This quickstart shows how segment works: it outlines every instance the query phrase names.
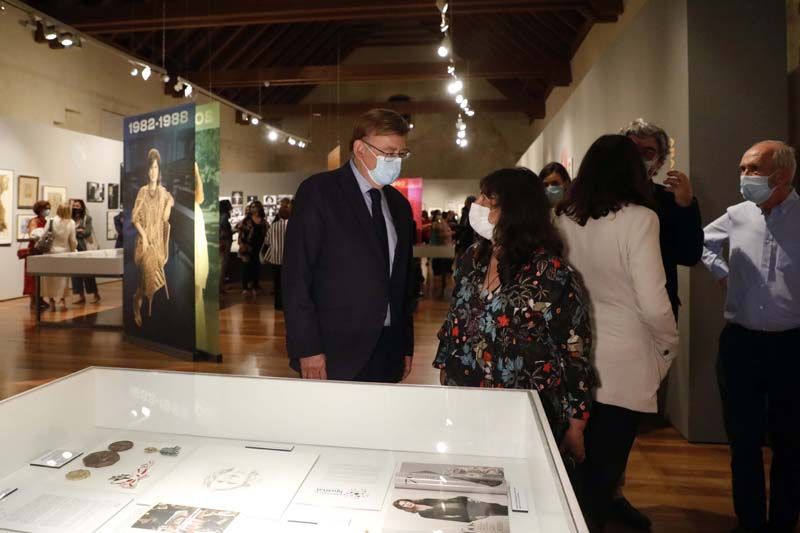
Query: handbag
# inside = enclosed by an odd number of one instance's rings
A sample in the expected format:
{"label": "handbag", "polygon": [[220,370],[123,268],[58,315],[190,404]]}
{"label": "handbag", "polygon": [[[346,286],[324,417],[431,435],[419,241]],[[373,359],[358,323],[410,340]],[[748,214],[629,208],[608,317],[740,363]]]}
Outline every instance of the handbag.
{"label": "handbag", "polygon": [[49,253],[52,248],[55,237],[53,229],[53,222],[51,219],[47,230],[40,239],[35,242],[34,249],[37,254],[44,254]]}

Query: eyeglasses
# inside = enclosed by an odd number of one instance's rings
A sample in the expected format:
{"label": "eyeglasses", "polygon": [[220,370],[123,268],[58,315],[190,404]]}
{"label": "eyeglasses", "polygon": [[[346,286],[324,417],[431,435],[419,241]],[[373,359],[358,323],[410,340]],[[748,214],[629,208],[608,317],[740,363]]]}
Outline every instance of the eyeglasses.
{"label": "eyeglasses", "polygon": [[363,139],[361,139],[362,142],[381,153],[385,157],[387,162],[390,162],[398,158],[404,160],[408,158],[411,154],[410,150],[406,149],[402,150],[397,153],[389,153],[375,146],[368,142]]}

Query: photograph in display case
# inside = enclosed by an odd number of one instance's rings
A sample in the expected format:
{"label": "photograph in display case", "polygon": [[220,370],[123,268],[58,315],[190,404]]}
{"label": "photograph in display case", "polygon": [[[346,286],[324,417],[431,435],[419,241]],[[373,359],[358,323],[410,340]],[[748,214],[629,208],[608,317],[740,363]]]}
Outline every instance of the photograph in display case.
{"label": "photograph in display case", "polygon": [[107,205],[108,209],[115,210],[119,209],[120,205],[120,188],[119,184],[109,183],[108,186],[108,203]]}
{"label": "photograph in display case", "polygon": [[34,176],[28,176],[18,175],[17,206],[18,209],[32,209],[34,205],[38,200],[39,178]]}
{"label": "photograph in display case", "polygon": [[165,503],[160,503],[154,506],[130,527],[137,529],[181,533],[223,533],[239,514],[237,512],[195,507]]}
{"label": "photograph in display case", "polygon": [[90,203],[101,203],[105,201],[105,185],[97,182],[87,182],[86,201]]}
{"label": "photograph in display case", "polygon": [[13,228],[13,198],[14,174],[13,170],[6,170],[0,169],[0,246],[7,246],[11,244],[14,239]]}
{"label": "photograph in display case", "polygon": [[30,241],[30,235],[28,232],[29,222],[37,216],[33,214],[17,214],[16,219],[16,241]]}
{"label": "photograph in display case", "polygon": [[443,490],[463,492],[477,492],[497,494],[507,494],[508,489],[503,468],[499,467],[475,466],[417,463],[402,463],[395,477],[395,487],[408,489]]}
{"label": "photograph in display case", "polygon": [[318,455],[301,452],[284,452],[209,445],[199,448],[189,456],[169,475],[144,497],[150,503],[169,501],[178,504],[206,508],[221,508],[261,518],[277,520],[283,513],[317,460]]}
{"label": "photograph in display case", "polygon": [[51,206],[51,211],[55,212],[58,206],[66,202],[68,198],[67,193],[67,188],[65,187],[44,185],[42,188],[42,199],[49,202]]}

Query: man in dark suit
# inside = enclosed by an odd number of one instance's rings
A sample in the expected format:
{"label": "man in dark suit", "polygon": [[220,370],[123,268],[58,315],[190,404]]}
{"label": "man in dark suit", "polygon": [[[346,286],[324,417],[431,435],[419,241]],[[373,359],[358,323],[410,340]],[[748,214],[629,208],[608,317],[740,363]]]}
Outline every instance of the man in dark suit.
{"label": "man in dark suit", "polygon": [[282,283],[290,365],[305,379],[328,379],[376,382],[399,382],[410,374],[413,351],[413,273],[412,268],[413,222],[410,204],[391,184],[399,177],[401,161],[410,155],[405,145],[410,126],[398,113],[376,108],[364,114],[356,121],[350,145],[352,158],[339,169],[311,176],[300,185],[294,200],[293,215],[286,233]]}

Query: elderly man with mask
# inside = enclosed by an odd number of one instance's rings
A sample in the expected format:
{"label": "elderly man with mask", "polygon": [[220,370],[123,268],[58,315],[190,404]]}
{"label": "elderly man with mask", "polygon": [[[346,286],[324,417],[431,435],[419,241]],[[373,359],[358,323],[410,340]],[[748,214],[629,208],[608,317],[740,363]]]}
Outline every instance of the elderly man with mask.
{"label": "elderly man with mask", "polygon": [[[746,201],[728,208],[724,214],[705,228],[704,264],[727,290],[725,313],[726,325],[720,337],[717,372],[726,429],[730,441],[734,508],[739,521],[736,531],[794,532],[797,525],[800,502],[800,397],[797,392],[800,361],[800,198],[792,183],[796,169],[796,157],[792,148],[779,141],[763,141],[747,150],[741,160],[740,192]],[[768,520],[762,450],[764,436],[768,433],[773,454],[770,476],[770,498]],[[729,251],[727,260],[722,252],[726,246]]]}

